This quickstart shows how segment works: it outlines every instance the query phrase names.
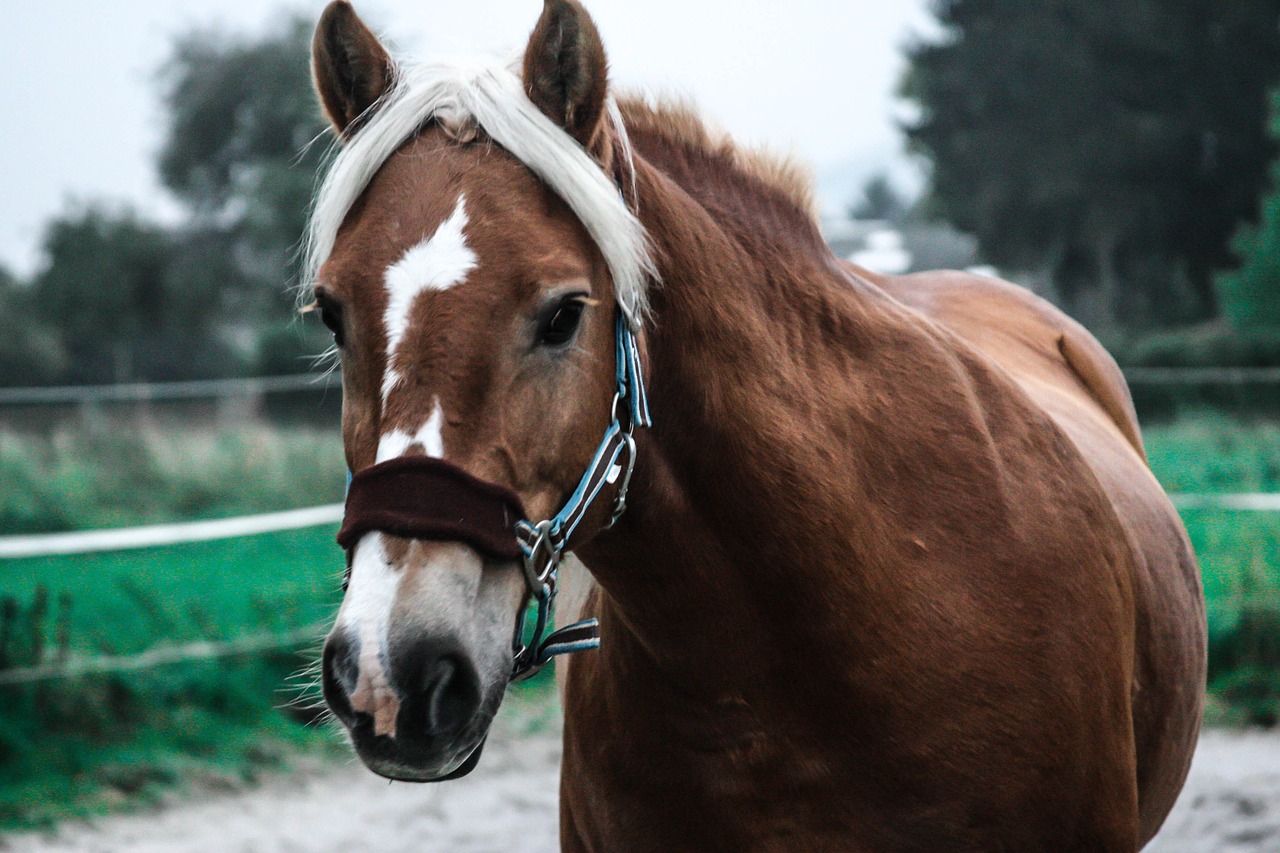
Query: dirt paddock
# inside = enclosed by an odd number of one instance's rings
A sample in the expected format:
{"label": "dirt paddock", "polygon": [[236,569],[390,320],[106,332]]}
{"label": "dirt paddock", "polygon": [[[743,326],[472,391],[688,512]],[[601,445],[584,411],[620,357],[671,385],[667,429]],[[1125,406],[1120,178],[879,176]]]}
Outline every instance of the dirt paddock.
{"label": "dirt paddock", "polygon": [[[357,851],[447,851],[451,853],[540,853],[557,850],[559,736],[553,723],[536,731],[501,717],[477,771],[464,780],[433,786],[386,783],[356,765],[318,765],[274,778],[251,790],[186,797],[152,812],[63,825],[54,834],[11,837],[0,844],[6,850],[70,853],[205,853],[353,853]],[[1280,734],[1210,731],[1203,738],[1186,790],[1159,838],[1146,849],[1155,853],[1280,851]]]}

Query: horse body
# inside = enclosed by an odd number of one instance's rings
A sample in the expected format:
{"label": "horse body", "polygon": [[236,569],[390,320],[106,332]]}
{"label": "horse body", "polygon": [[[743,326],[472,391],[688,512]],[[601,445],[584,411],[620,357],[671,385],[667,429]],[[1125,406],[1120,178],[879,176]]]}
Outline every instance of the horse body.
{"label": "horse body", "polygon": [[957,334],[965,342],[999,365],[1078,447],[1115,511],[1133,556],[1135,670],[1133,705],[1142,838],[1152,837],[1180,792],[1199,728],[1205,667],[1204,607],[1198,569],[1182,524],[1145,462],[1136,418],[1123,377],[1111,358],[1086,330],[1049,304],[1012,285],[980,277],[937,273],[877,280],[887,292]]}
{"label": "horse body", "polygon": [[[598,617],[603,646],[566,666],[562,838],[566,850],[1135,850],[1154,834],[1180,789],[1195,744],[1204,669],[1203,604],[1187,536],[1145,464],[1131,404],[1116,366],[1080,326],[1013,286],[953,273],[888,279],[839,263],[825,246],[793,173],[715,137],[691,111],[628,101],[611,110],[600,36],[576,0],[547,0],[518,78],[507,68],[433,69],[410,81],[342,0],[326,10],[315,40],[316,85],[335,129],[348,144],[321,191],[311,231],[317,301],[343,354],[345,448],[358,485],[385,463],[424,484],[444,475],[477,505],[494,493],[533,518],[552,518],[579,484],[608,421],[622,327],[638,335],[654,426],[635,432],[638,459],[625,514],[610,528],[610,500],[595,502],[568,544],[592,573],[582,609]],[[473,531],[464,542],[400,521],[359,528],[349,543],[350,588],[324,653],[324,694],[369,767],[392,778],[439,781],[472,768],[512,668],[511,623],[534,590],[529,567]]]}
{"label": "horse body", "polygon": [[[694,160],[707,171],[706,151],[633,128],[641,165],[640,211],[656,241],[664,285],[653,294],[655,321],[648,343],[655,417],[628,517],[580,551],[600,585],[589,607],[601,618],[605,643],[600,653],[574,661],[568,674],[563,816],[565,849],[918,849],[939,846],[961,849],[1134,849],[1155,832],[1182,785],[1198,726],[1203,653],[1198,579],[1185,535],[1142,459],[1127,395],[1110,358],[1071,320],[1010,286],[954,275],[881,278],[839,267],[799,219],[778,223],[782,202],[760,181],[688,180]],[[725,200],[725,185],[758,197]],[[632,125],[661,125],[631,109]]]}

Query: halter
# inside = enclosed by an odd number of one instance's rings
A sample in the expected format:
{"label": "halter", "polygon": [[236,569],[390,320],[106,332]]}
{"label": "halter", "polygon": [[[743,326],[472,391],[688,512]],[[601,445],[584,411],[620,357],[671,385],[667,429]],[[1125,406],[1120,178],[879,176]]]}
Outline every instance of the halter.
{"label": "halter", "polygon": [[612,407],[612,421],[574,492],[555,516],[536,523],[529,521],[518,496],[510,489],[478,479],[444,460],[425,457],[402,457],[374,465],[355,474],[349,483],[343,524],[337,539],[350,554],[365,533],[379,531],[406,538],[464,542],[491,559],[520,560],[527,588],[537,606],[532,638],[524,642],[529,608],[522,606],[517,617],[513,641],[514,661],[510,681],[525,680],[540,671],[552,657],[600,647],[599,625],[592,617],[547,634],[553,616],[558,569],[573,533],[605,486],[618,484],[611,516],[604,529],[611,527],[625,510],[627,494],[636,459],[635,428],[651,426],[651,421],[635,335],[621,310],[616,321],[616,391]]}
{"label": "halter", "polygon": [[574,623],[543,637],[553,612],[558,568],[571,535],[605,485],[619,483],[610,520],[603,529],[610,529],[625,510],[627,494],[636,459],[635,427],[649,428],[651,421],[635,336],[621,310],[616,321],[616,391],[612,407],[612,420],[590,464],[572,495],[556,516],[535,524],[523,519],[514,527],[521,551],[525,581],[538,606],[531,643],[523,643],[528,610],[520,610],[513,642],[515,657],[512,681],[523,680],[537,673],[553,656],[600,647],[598,620],[592,618]]}

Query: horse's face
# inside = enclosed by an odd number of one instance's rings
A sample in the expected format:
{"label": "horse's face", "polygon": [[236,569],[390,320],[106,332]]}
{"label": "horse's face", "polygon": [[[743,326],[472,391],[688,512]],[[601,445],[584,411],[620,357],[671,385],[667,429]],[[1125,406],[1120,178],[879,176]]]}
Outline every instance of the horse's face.
{"label": "horse's face", "polygon": [[[427,455],[443,459],[482,480],[508,487],[519,495],[531,519],[553,516],[587,467],[610,416],[613,393],[614,293],[603,258],[569,208],[517,161],[482,136],[467,143],[437,126],[421,132],[384,163],[344,222],[315,285],[316,303],[339,345],[344,383],[343,433],[348,464],[354,472],[398,456]],[[490,560],[463,543],[409,540],[374,531],[363,536],[350,552],[349,586],[323,655],[325,697],[370,769],[389,777],[421,781],[449,774],[465,762],[483,739],[507,685],[513,664],[512,634],[527,593],[520,565]],[[360,67],[385,75],[390,62],[345,4],[334,4],[320,24],[315,61],[318,86],[329,115],[342,132],[369,106],[343,99],[378,94],[379,84],[360,77]],[[602,526],[599,507],[583,528]]]}

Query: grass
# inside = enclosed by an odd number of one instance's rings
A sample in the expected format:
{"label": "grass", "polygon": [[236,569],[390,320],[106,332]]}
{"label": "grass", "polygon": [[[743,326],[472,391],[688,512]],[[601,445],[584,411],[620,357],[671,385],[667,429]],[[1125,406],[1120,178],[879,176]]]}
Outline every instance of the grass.
{"label": "grass", "polygon": [[[331,750],[337,739],[281,711],[307,684],[294,677],[314,658],[322,630],[312,645],[260,654],[0,688],[0,829],[28,827],[121,805],[143,803],[185,779],[244,779],[303,750]],[[275,635],[326,622],[337,607],[343,560],[329,527],[238,539],[117,553],[8,561],[0,564],[0,669],[70,656],[132,655],[159,645]],[[336,430],[273,427],[259,423],[189,428],[94,419],[40,433],[0,431],[0,535],[108,527],[232,516],[341,501],[346,471]]]}
{"label": "grass", "polygon": [[[1183,510],[1182,515],[1199,561],[1205,588],[1209,627],[1209,686],[1211,699],[1208,722],[1275,726],[1280,720],[1280,513],[1251,513],[1212,509]],[[1244,422],[1208,416],[1151,428],[1144,432],[1152,470],[1171,493],[1280,492],[1280,424],[1269,422]]]}
{"label": "grass", "polygon": [[[214,779],[233,784],[284,765],[300,752],[346,753],[341,741],[323,726],[304,725],[313,716],[286,708],[301,695],[307,705],[317,698],[307,668],[316,658],[323,627],[312,642],[268,653],[0,688],[0,831],[38,827],[68,817],[152,802],[164,791],[188,781]],[[264,634],[277,635],[329,622],[339,603],[343,561],[330,526],[306,530],[121,553],[9,561],[0,567],[0,591],[21,607],[15,622],[25,632],[36,609],[45,613],[38,625],[47,658],[64,623],[72,655],[132,655],[152,647],[201,640],[228,641]],[[32,641],[11,636],[7,653],[19,663],[30,663]],[[546,678],[517,690],[518,703],[547,690]]]}
{"label": "grass", "polygon": [[[276,764],[300,748],[323,749],[333,740],[279,711],[305,689],[305,682],[290,681],[315,655],[323,631],[317,630],[315,643],[268,653],[0,688],[0,810],[0,828],[28,827],[129,802],[146,802],[178,780],[222,776],[239,779]],[[333,541],[333,529],[323,528],[131,552],[11,561],[0,567],[0,587],[9,601],[20,603],[6,656],[31,664],[37,642],[53,649],[64,632],[72,655],[132,655],[157,645],[203,640],[230,641],[252,635],[277,635],[327,621],[338,605],[342,556]]]}
{"label": "grass", "polygon": [[224,517],[339,502],[345,487],[345,464],[337,431],[271,427],[263,424],[187,429],[106,421],[77,426],[61,426],[44,435],[0,430],[0,508],[0,535],[130,526],[169,521]]}
{"label": "grass", "polygon": [[[316,659],[323,628],[317,628],[315,643],[260,654],[0,687],[0,832],[42,826],[61,819],[150,802],[176,785],[211,780],[232,784],[288,762],[300,752],[347,753],[339,738],[323,726],[305,725],[314,715],[287,707],[300,693],[314,702],[316,694],[306,667]],[[226,642],[328,625],[339,602],[343,557],[330,526],[236,539],[125,552],[0,561],[0,670],[74,657],[129,656],[158,646],[200,641]],[[149,427],[128,431],[92,425],[84,429],[61,429],[45,436],[0,432],[0,534],[103,527],[229,516],[340,501],[346,476],[337,431],[247,427],[180,431]],[[543,677],[513,693],[517,704],[548,692]]]}
{"label": "grass", "polygon": [[[194,779],[242,780],[289,761],[298,751],[333,751],[336,738],[280,710],[304,682],[289,681],[315,654],[304,648],[0,689],[0,832],[152,800],[161,792]],[[326,622],[337,608],[342,558],[329,527],[116,554],[8,561],[0,565],[0,669],[70,655],[131,655],[160,644],[282,633]],[[221,429],[108,428],[99,424],[35,435],[0,431],[0,534],[210,518],[340,501],[345,472],[336,432],[252,425]],[[1204,573],[1211,625],[1211,679],[1216,720],[1267,722],[1280,710],[1280,514],[1196,510],[1183,513]],[[1146,441],[1153,470],[1171,492],[1280,491],[1280,425],[1204,417],[1147,429]],[[517,704],[548,689],[545,679],[511,696]]]}
{"label": "grass", "polygon": [[1169,493],[1257,492],[1280,492],[1280,423],[1265,421],[1243,421],[1222,417],[1204,415],[1197,418],[1145,427],[1144,436],[1150,467]]}
{"label": "grass", "polygon": [[343,555],[334,541],[335,529],[320,528],[155,549],[12,561],[0,568],[0,589],[21,601],[33,601],[39,589],[45,589],[52,601],[70,595],[71,633],[78,650],[104,654],[134,654],[160,641],[176,643],[198,640],[231,640],[248,634],[279,633],[322,622],[332,615],[339,601]]}

